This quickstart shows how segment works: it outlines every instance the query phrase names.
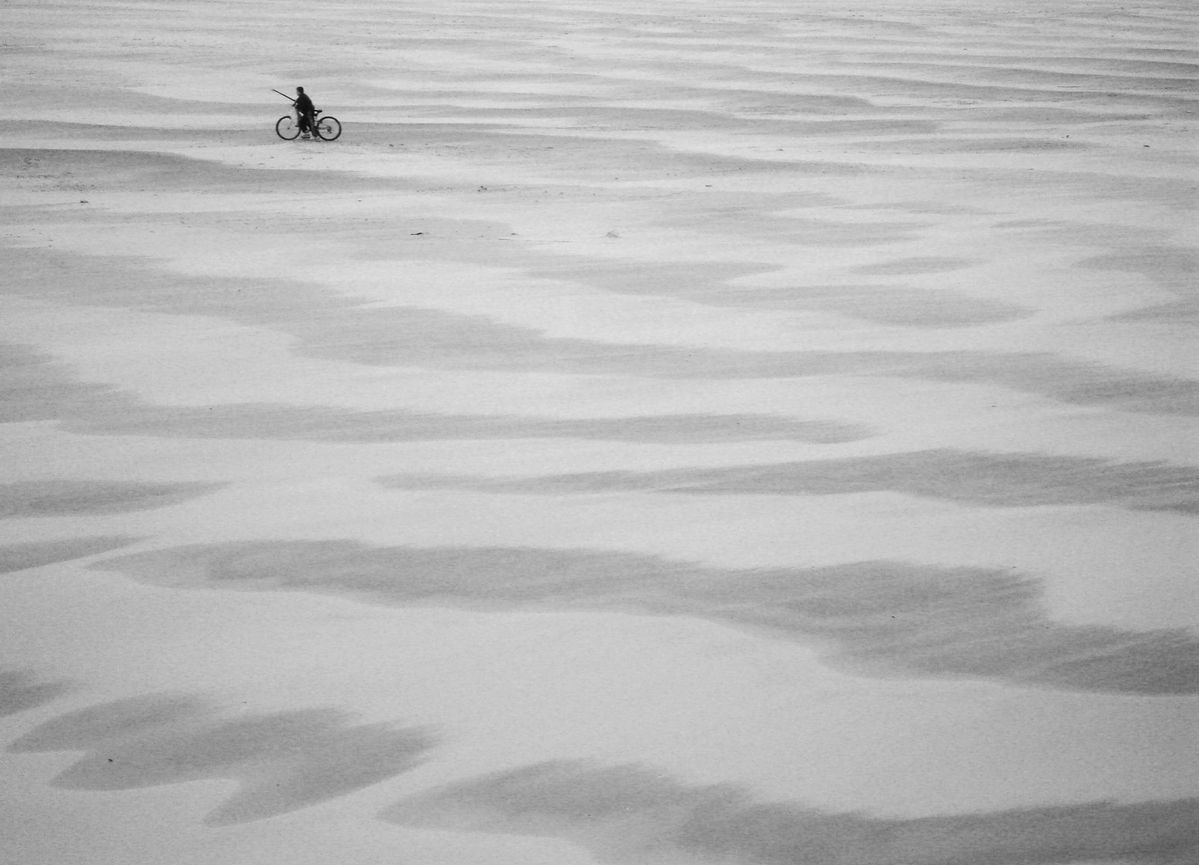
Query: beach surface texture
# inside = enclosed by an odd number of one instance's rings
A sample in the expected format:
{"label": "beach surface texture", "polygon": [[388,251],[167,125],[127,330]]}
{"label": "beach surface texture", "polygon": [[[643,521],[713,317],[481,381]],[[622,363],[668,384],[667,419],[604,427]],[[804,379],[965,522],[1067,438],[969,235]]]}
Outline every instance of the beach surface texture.
{"label": "beach surface texture", "polygon": [[[50,865],[1186,865],[1199,858],[1199,7],[1186,0],[861,0],[443,0],[7,0],[0,5],[4,114],[0,136],[0,863]],[[298,85],[345,128],[338,140],[281,140],[274,128]]]}

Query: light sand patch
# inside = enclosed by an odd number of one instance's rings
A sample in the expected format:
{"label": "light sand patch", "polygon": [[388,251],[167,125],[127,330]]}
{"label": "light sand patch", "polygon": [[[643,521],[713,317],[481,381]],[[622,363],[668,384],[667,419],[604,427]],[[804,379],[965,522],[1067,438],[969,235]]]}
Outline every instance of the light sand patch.
{"label": "light sand patch", "polygon": [[560,836],[580,844],[606,862],[722,862],[750,865],[894,865],[900,861],[940,865],[986,862],[990,865],[1059,865],[1066,862],[1182,862],[1199,854],[1199,799],[1127,804],[1105,802],[905,820],[887,820],[854,813],[834,813],[796,803],[759,801],[734,786],[685,785],[650,767],[637,765],[600,766],[579,762],[558,761],[536,764],[452,784],[400,802],[384,811],[383,818],[404,825],[483,832]]}
{"label": "light sand patch", "polygon": [[449,548],[373,547],[349,541],[200,544],[109,559],[91,567],[117,571],[157,585],[342,593],[383,604],[443,604],[492,607],[595,609],[692,616],[764,630],[775,636],[831,646],[830,660],[868,673],[983,678],[1074,690],[1152,694],[1199,694],[1199,640],[1179,629],[1139,633],[1112,628],[1058,624],[1043,613],[1038,581],[1009,572],[877,562],[808,569],[719,569],[644,555],[592,551],[521,548]]}
{"label": "light sand patch", "polygon": [[347,794],[412,769],[434,742],[428,730],[395,727],[389,724],[350,725],[344,713],[333,710],[304,710],[224,717],[222,711],[194,698],[165,695],[148,695],[75,711],[41,724],[9,746],[12,752],[87,751],[87,755],[57,776],[54,785],[75,790],[125,790],[217,778],[233,778],[242,785],[239,791],[204,819],[211,826],[225,826],[269,818]]}

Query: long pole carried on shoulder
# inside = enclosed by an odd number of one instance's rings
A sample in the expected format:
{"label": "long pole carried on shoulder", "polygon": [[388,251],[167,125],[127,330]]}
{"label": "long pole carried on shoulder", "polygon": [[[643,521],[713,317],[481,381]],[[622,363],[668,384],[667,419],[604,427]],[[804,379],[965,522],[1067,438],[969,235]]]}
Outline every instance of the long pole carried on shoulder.
{"label": "long pole carried on shoulder", "polygon": [[296,101],[291,97],[286,95],[279,91],[272,88],[272,91],[294,103]]}

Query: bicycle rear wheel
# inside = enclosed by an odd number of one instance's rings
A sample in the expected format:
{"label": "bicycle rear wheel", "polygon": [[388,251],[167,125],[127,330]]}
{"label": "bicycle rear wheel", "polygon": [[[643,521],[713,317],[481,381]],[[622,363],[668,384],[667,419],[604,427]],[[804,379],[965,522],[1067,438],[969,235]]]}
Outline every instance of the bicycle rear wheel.
{"label": "bicycle rear wheel", "polygon": [[276,124],[275,129],[279,137],[285,140],[294,140],[301,132],[294,116],[290,115],[286,115],[279,118]]}
{"label": "bicycle rear wheel", "polygon": [[314,125],[317,136],[326,141],[332,141],[337,139],[341,135],[342,129],[340,122],[335,117],[329,116],[319,116]]}

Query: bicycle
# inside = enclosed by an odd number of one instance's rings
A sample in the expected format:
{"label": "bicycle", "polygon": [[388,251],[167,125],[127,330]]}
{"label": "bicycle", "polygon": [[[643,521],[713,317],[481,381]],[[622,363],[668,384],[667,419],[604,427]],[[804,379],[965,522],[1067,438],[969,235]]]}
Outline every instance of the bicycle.
{"label": "bicycle", "polygon": [[[342,127],[338,119],[329,115],[322,116],[322,111],[316,110],[312,130],[316,137],[325,141],[334,141],[341,135]],[[275,128],[277,135],[284,140],[293,140],[299,136],[301,130],[295,113],[281,116],[276,123]]]}

